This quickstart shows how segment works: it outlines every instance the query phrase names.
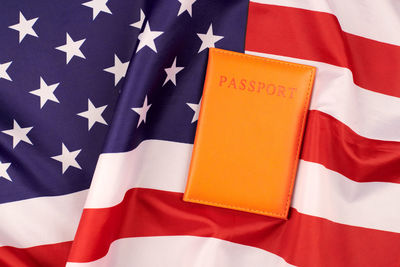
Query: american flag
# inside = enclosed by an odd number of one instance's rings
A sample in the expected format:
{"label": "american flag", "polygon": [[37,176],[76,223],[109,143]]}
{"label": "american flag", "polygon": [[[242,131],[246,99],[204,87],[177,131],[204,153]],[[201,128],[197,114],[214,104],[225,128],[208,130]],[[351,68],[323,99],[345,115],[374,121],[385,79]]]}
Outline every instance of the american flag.
{"label": "american flag", "polygon": [[[400,266],[400,75],[395,74],[400,70],[400,7],[396,2],[365,0],[342,1],[246,0],[40,0],[2,0],[0,7],[0,266],[209,266],[213,267],[272,266]],[[243,212],[182,202],[197,122],[209,46],[316,66],[317,71],[290,214],[287,221]]]}

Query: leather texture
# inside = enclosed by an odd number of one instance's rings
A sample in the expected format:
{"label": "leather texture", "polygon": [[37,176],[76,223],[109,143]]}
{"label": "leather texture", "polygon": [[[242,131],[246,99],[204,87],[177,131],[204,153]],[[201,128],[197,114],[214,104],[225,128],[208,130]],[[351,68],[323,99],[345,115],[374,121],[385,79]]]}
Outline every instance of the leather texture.
{"label": "leather texture", "polygon": [[314,67],[212,48],[209,51],[209,57],[201,107],[187,183],[183,199],[186,201],[233,209],[287,219],[296,174],[304,127],[312,90],[315,73]]}

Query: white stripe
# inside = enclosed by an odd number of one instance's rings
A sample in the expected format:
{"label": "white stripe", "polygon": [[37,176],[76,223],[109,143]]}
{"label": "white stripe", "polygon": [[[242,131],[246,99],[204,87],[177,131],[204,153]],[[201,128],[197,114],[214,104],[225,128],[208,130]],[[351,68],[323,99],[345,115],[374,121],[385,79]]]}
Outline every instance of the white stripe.
{"label": "white stripe", "polygon": [[[400,201],[400,184],[375,182],[367,183],[358,183],[347,178],[318,164],[304,161],[300,161],[300,165],[295,188],[295,195],[292,206],[302,213],[324,218],[340,223],[388,231],[400,232],[400,213],[396,212]],[[126,191],[135,187],[139,187],[178,192],[184,192],[192,145],[167,141],[149,140],[141,143],[139,147],[129,152],[113,154],[101,154],[98,164],[99,168],[94,178],[85,208],[101,208],[113,206],[121,202]],[[111,190],[115,191],[111,194],[104,193]],[[131,166],[141,166],[139,168]]]}
{"label": "white stripe", "polygon": [[156,266],[169,267],[225,267],[264,266],[285,267],[294,266],[285,262],[281,257],[261,249],[218,239],[206,237],[184,236],[160,236],[158,237],[146,237],[126,238],[117,240],[112,243],[106,256],[98,260],[87,263],[68,263],[66,267],[107,267],[111,266],[116,267],[129,266],[152,267]]}
{"label": "white stripe", "polygon": [[291,206],[295,208],[301,213],[311,215],[328,219],[332,221],[345,224],[396,232],[400,232],[400,214],[399,210],[400,196],[400,184],[377,182],[359,183],[349,179],[338,173],[330,170],[319,164],[301,160],[299,166],[295,188]]}
{"label": "white stripe", "polygon": [[334,117],[349,127],[358,134],[367,138],[391,141],[400,141],[400,98],[385,95],[361,88],[354,84],[352,73],[349,69],[339,67],[324,63],[313,61],[256,52],[246,51],[247,54],[271,58],[315,66],[317,69],[310,109],[324,112]]}
{"label": "white stripe", "polygon": [[79,222],[83,207],[87,194],[86,190],[66,195],[50,197],[43,197],[7,203],[0,205],[0,246],[9,246],[22,248],[68,241],[73,240]]}
{"label": "white stripe", "polygon": [[400,27],[400,18],[399,14],[400,6],[400,1],[394,0],[383,0],[379,1],[373,0],[352,0],[348,1],[344,0],[261,0],[252,0],[252,2],[299,8],[329,13],[336,16],[343,30],[350,33],[383,42],[400,45],[400,36],[397,31]]}
{"label": "white stripe", "polygon": [[183,192],[187,176],[192,149],[192,145],[166,141],[152,140],[148,140],[142,142],[137,148],[129,152],[101,154],[98,161],[88,196],[85,204],[85,208],[100,208],[113,206],[121,202],[127,190],[138,187],[156,189],[175,192]]}

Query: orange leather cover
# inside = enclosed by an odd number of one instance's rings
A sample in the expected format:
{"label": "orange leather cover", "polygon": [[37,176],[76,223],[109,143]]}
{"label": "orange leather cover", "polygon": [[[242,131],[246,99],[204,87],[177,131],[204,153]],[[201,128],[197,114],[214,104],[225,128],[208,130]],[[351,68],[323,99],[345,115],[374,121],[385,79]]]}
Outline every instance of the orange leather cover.
{"label": "orange leather cover", "polygon": [[200,112],[187,184],[183,199],[186,201],[239,210],[286,219],[288,214],[297,168],[302,137],[315,74],[315,67],[211,48],[209,52],[208,64]]}

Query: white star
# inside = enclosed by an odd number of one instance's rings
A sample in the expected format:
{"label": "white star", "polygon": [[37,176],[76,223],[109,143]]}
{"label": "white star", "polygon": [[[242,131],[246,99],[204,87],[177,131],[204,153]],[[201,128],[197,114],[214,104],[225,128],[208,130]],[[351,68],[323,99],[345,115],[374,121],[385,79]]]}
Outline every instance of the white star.
{"label": "white star", "polygon": [[36,21],[37,21],[38,17],[28,20],[26,20],[21,11],[19,14],[19,23],[11,26],[9,26],[9,28],[19,31],[19,43],[21,43],[24,38],[27,34],[35,37],[39,37],[38,36],[34,30],[32,28]]}
{"label": "white star", "polygon": [[179,1],[181,5],[177,16],[181,15],[183,12],[187,11],[192,18],[192,5],[197,1],[195,0],[177,0]]}
{"label": "white star", "polygon": [[31,127],[21,128],[18,123],[14,119],[13,128],[13,129],[1,131],[4,133],[13,137],[13,148],[15,148],[20,141],[23,141],[32,145],[32,143],[28,137],[26,136],[33,127]]}
{"label": "white star", "polygon": [[83,3],[81,4],[88,7],[89,7],[93,9],[93,21],[101,11],[109,14],[112,14],[111,10],[110,10],[106,4],[107,4],[108,0],[91,0],[91,1]]}
{"label": "white star", "polygon": [[129,64],[129,61],[122,63],[115,53],[114,60],[114,66],[104,69],[104,71],[114,74],[114,82],[115,86],[117,85],[120,80],[124,77],[125,77]]}
{"label": "white star", "polygon": [[212,24],[210,24],[210,26],[206,34],[201,34],[199,33],[197,34],[200,39],[201,39],[202,43],[200,48],[198,52],[199,53],[205,49],[207,48],[214,47],[215,47],[215,43],[224,38],[224,36],[220,36],[216,35],[213,34]]}
{"label": "white star", "polygon": [[155,39],[164,33],[161,31],[151,31],[148,20],[147,22],[144,31],[138,35],[138,38],[140,41],[136,51],[136,53],[142,49],[143,47],[147,46],[157,53],[157,51],[154,40]]}
{"label": "white star", "polygon": [[81,150],[81,149],[73,151],[70,152],[64,144],[62,142],[62,154],[60,155],[55,156],[51,157],[53,159],[58,161],[62,163],[62,173],[64,174],[65,172],[70,166],[75,167],[79,169],[82,169],[76,160],[76,156],[77,157]]}
{"label": "white star", "polygon": [[201,98],[198,104],[189,103],[185,103],[194,111],[194,113],[191,123],[193,123],[198,120],[199,117],[199,113],[202,99],[201,101]]}
{"label": "white star", "polygon": [[107,123],[104,119],[101,114],[103,113],[107,106],[108,105],[106,105],[96,108],[88,98],[88,110],[84,112],[82,112],[76,115],[86,118],[87,120],[88,118],[88,129],[89,131],[96,122],[98,122],[107,125]]}
{"label": "white star", "polygon": [[145,15],[142,9],[140,9],[140,20],[134,23],[130,24],[130,26],[140,29],[141,29],[145,19]]}
{"label": "white star", "polygon": [[58,87],[59,83],[56,83],[51,85],[47,85],[45,81],[44,81],[42,77],[40,77],[40,89],[30,91],[30,93],[40,97],[40,108],[42,108],[48,100],[50,100],[54,102],[59,103],[59,101],[58,100],[54,94],[55,89]]}
{"label": "white star", "polygon": [[68,64],[71,59],[75,56],[77,56],[85,59],[85,57],[81,51],[80,49],[81,45],[85,42],[86,39],[82,39],[77,41],[73,41],[73,39],[68,35],[70,34],[66,33],[66,44],[55,48],[66,53],[66,64]]}
{"label": "white star", "polygon": [[12,181],[12,180],[7,172],[7,169],[10,167],[11,163],[2,163],[0,160],[0,177],[2,177],[10,181]]}
{"label": "white star", "polygon": [[7,71],[7,70],[11,64],[13,62],[9,62],[1,64],[0,65],[0,78],[3,78],[7,80],[12,81],[12,80],[6,71]]}
{"label": "white star", "polygon": [[172,81],[173,84],[176,85],[176,76],[180,71],[184,69],[184,67],[177,67],[176,64],[177,57],[175,57],[174,61],[171,67],[169,68],[165,68],[165,72],[167,73],[167,76],[165,81],[163,85],[164,86],[169,80]]}
{"label": "white star", "polygon": [[138,121],[137,128],[139,127],[142,121],[143,121],[145,124],[146,120],[147,113],[150,108],[152,104],[148,105],[147,102],[147,96],[146,96],[142,107],[136,108],[132,108],[132,110],[136,112],[140,116]]}

